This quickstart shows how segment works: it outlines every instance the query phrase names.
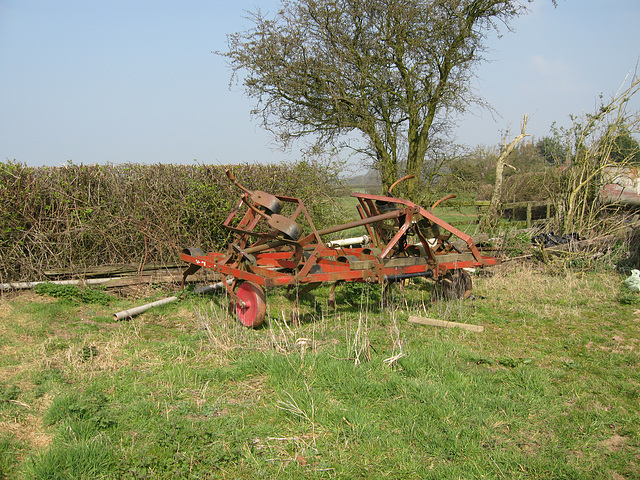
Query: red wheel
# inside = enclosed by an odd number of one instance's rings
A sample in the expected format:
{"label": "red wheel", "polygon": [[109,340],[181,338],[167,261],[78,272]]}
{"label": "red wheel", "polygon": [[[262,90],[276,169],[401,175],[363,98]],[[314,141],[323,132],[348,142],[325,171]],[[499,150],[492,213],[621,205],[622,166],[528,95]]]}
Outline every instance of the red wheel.
{"label": "red wheel", "polygon": [[242,281],[236,290],[236,294],[244,304],[232,301],[232,307],[235,311],[239,321],[245,326],[256,328],[262,324],[266,311],[266,301],[264,292],[261,286],[251,282]]}

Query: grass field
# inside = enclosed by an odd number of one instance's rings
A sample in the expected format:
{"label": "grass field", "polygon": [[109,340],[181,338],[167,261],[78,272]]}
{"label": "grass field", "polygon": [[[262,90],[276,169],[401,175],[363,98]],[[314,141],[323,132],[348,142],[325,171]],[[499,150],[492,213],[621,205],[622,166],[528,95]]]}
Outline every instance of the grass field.
{"label": "grass field", "polygon": [[[189,295],[185,301],[153,310],[127,322],[113,322],[114,311],[147,301],[67,294],[56,298],[31,292],[0,298],[0,479],[338,478],[529,479],[640,479],[640,299],[621,290],[622,275],[602,269],[591,273],[556,269],[554,276],[523,265],[504,264],[493,276],[474,277],[474,301],[430,303],[431,283],[418,283],[380,293],[379,287],[349,285],[337,290],[337,307],[328,308],[326,287],[300,299],[303,322],[295,327],[286,322],[292,307],[279,291],[268,293],[269,313],[263,329],[247,330],[228,317],[224,297]],[[482,334],[408,324],[409,314],[485,326]],[[157,298],[168,292],[149,292]]]}
{"label": "grass field", "polygon": [[[453,225],[464,232],[472,236],[478,233],[478,210],[475,206],[471,205],[472,200],[468,199],[464,199],[456,205],[453,201],[445,202],[436,208],[434,212],[439,218]],[[356,208],[359,203],[355,197],[345,196],[333,198],[334,208],[340,212],[343,217],[339,223],[344,223],[348,221],[359,220],[360,218]],[[366,229],[363,227],[358,227],[336,235],[336,238],[342,238],[350,236],[355,236],[366,235]]]}

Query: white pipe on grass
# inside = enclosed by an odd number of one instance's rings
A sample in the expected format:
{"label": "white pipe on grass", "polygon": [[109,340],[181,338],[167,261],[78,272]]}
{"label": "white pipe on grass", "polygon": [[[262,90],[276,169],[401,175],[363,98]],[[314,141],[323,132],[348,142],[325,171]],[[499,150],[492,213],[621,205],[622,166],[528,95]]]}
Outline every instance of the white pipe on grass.
{"label": "white pipe on grass", "polygon": [[[145,312],[150,309],[159,306],[175,302],[180,298],[175,296],[163,299],[147,304],[127,310],[115,313],[113,316],[115,321],[131,318]],[[206,293],[210,291],[220,290],[224,287],[222,282],[196,289],[196,293]],[[227,282],[233,281],[231,280]]]}
{"label": "white pipe on grass", "polygon": [[114,320],[118,321],[121,320],[131,318],[144,312],[152,308],[174,302],[178,300],[178,297],[173,296],[163,299],[147,304],[127,310],[121,311],[114,314]]}

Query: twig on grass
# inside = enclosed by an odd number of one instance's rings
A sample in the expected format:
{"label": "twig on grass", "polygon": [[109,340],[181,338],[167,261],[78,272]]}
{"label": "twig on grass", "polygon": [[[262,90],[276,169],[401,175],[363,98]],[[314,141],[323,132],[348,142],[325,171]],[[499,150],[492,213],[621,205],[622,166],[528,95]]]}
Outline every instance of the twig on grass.
{"label": "twig on grass", "polygon": [[302,409],[289,392],[283,392],[289,397],[289,401],[279,400],[276,403],[276,407],[286,411],[297,417],[307,421],[311,426],[311,435],[314,448],[315,448],[316,438],[315,409],[315,404],[310,392],[309,386],[305,383],[306,390],[309,395],[311,412],[309,414]]}
{"label": "twig on grass", "polygon": [[400,353],[394,356],[384,359],[383,362],[387,367],[391,367],[394,364],[400,359],[406,356],[407,355],[401,352]]}

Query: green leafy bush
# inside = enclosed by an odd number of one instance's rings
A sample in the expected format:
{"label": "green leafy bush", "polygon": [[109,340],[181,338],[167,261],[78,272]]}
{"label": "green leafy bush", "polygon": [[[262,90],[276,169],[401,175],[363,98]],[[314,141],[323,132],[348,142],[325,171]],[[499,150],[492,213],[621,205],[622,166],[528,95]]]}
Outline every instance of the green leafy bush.
{"label": "green leafy bush", "polygon": [[355,306],[367,305],[373,308],[379,307],[382,299],[382,289],[380,285],[376,284],[370,284],[362,282],[347,282],[339,287],[339,294],[343,300]]}

